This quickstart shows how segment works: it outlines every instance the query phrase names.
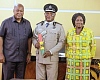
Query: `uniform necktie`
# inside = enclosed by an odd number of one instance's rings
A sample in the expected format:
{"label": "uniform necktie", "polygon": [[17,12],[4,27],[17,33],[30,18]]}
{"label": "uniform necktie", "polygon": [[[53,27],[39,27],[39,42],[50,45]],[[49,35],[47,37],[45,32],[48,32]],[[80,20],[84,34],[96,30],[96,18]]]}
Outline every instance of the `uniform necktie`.
{"label": "uniform necktie", "polygon": [[46,23],[46,29],[49,25],[49,23]]}

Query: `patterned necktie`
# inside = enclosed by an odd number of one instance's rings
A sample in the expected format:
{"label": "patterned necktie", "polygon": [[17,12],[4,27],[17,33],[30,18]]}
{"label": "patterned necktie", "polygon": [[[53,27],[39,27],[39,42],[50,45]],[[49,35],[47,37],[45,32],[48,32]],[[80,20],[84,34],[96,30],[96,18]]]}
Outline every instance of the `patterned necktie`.
{"label": "patterned necktie", "polygon": [[49,25],[49,23],[46,23],[46,29]]}

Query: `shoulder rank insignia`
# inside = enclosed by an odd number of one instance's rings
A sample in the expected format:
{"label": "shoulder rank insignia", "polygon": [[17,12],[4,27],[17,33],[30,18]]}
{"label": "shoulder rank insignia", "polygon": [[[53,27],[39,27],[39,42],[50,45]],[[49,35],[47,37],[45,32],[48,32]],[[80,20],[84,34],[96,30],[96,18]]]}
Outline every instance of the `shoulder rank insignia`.
{"label": "shoulder rank insignia", "polygon": [[42,21],[38,23],[35,25],[41,24],[41,27],[43,25],[44,21]]}
{"label": "shoulder rank insignia", "polygon": [[57,22],[53,22],[54,27],[57,23],[58,24],[63,25]]}

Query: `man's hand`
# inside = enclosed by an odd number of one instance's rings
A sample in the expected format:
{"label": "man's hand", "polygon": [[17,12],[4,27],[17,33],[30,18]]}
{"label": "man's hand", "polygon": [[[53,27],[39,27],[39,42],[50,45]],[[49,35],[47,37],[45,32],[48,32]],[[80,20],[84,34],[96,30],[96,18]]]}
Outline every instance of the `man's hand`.
{"label": "man's hand", "polygon": [[28,54],[27,57],[27,64],[31,62],[31,54]]}
{"label": "man's hand", "polygon": [[45,58],[49,56],[51,56],[51,52],[50,51],[46,51],[43,55],[44,59]]}
{"label": "man's hand", "polygon": [[35,48],[39,49],[40,47],[40,43],[38,41],[35,45]]}
{"label": "man's hand", "polygon": [[4,63],[5,62],[5,58],[3,54],[4,53],[0,53],[0,63]]}

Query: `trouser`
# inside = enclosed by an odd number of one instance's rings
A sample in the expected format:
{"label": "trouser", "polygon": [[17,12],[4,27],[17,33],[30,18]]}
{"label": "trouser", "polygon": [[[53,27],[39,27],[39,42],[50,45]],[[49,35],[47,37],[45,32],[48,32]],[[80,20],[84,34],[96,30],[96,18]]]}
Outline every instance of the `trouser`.
{"label": "trouser", "polygon": [[58,62],[54,62],[51,64],[44,64],[36,62],[36,80],[46,80],[46,76],[47,78],[47,80],[57,80],[58,74]]}
{"label": "trouser", "polygon": [[14,72],[15,74],[15,78],[22,79],[24,78],[25,70],[26,66],[26,62],[6,62],[4,63],[3,64],[3,68],[4,80],[9,80],[13,78],[14,78]]}

